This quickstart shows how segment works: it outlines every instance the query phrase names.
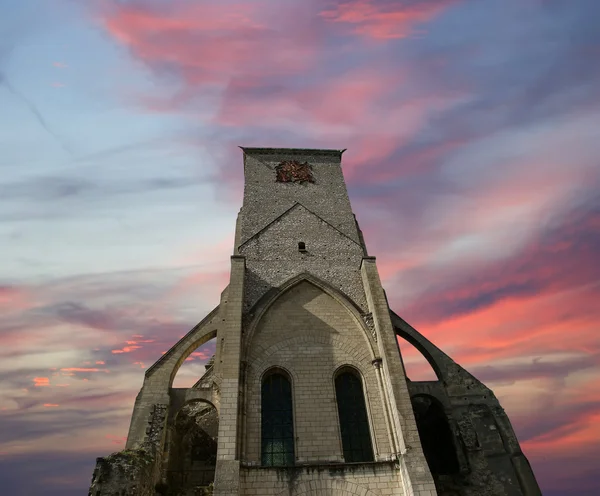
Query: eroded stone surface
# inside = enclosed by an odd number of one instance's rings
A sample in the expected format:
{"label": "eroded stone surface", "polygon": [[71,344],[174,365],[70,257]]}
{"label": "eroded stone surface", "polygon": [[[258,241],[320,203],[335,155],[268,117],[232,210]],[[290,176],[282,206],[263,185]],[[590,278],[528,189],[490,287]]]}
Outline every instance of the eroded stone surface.
{"label": "eroded stone surface", "polygon": [[[220,304],[146,372],[144,385],[136,401],[127,443],[129,450],[98,459],[89,496],[199,496],[213,493],[217,496],[390,496],[542,496],[507,416],[492,391],[390,310],[374,259],[368,255],[362,234],[351,209],[340,165],[342,152],[334,150],[245,149],[244,154],[244,202],[237,221],[229,284],[221,295]],[[261,453],[261,389],[264,376],[277,367],[290,377],[293,400],[294,434],[294,467],[263,467]],[[373,462],[345,464],[334,385],[335,373],[352,368],[361,377],[373,449]],[[196,347],[215,337],[217,350],[202,378],[190,389],[169,387],[178,368]],[[396,333],[412,343],[431,364],[439,380],[415,383],[407,380],[398,349]],[[423,449],[443,451],[442,462]]]}
{"label": "eroded stone surface", "polygon": [[154,407],[148,423],[147,432],[147,439],[143,446],[137,449],[127,450],[114,453],[106,457],[97,459],[96,467],[94,471],[88,496],[155,496],[157,492],[156,482],[161,466],[161,451],[168,405],[159,405]]}

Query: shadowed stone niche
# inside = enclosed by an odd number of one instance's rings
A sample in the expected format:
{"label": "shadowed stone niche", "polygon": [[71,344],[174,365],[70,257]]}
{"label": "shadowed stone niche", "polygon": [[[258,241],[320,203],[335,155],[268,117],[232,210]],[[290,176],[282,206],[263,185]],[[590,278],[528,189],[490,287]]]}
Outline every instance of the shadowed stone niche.
{"label": "shadowed stone niche", "polygon": [[426,395],[419,395],[412,398],[413,408],[423,450],[433,476],[458,474],[460,468],[454,445],[452,432],[442,405],[433,397]]}
{"label": "shadowed stone niche", "polygon": [[167,480],[170,494],[181,496],[196,496],[208,494],[214,480],[216,463],[218,426],[218,414],[213,405],[199,401],[187,404],[180,410],[175,419],[171,432],[168,463],[167,468]]}

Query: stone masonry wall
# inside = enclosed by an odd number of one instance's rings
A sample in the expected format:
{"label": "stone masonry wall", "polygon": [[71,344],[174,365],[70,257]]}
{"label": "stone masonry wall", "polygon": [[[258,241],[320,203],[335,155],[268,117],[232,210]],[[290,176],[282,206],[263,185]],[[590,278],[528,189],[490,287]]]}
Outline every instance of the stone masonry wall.
{"label": "stone masonry wall", "polygon": [[[365,311],[366,299],[359,269],[363,255],[363,247],[302,206],[297,205],[250,239],[240,247],[240,254],[246,256],[246,292],[243,310],[248,311],[265,292],[299,274],[309,272],[347,295]],[[298,248],[298,242],[305,242],[306,252],[301,252]]]}
{"label": "stone masonry wall", "polygon": [[346,465],[330,465],[324,464],[301,467],[279,468],[264,468],[245,467],[240,471],[242,494],[250,496],[263,496],[268,495],[287,496],[383,496],[403,494],[398,488],[399,468],[392,462],[370,463]]}
{"label": "stone masonry wall", "polygon": [[[334,382],[335,370],[347,364],[358,370],[363,378],[366,403],[370,422],[375,460],[383,461],[386,468],[376,474],[375,481],[396,492],[375,492],[371,494],[403,494],[399,470],[390,468],[391,449],[381,394],[376,371],[373,365],[373,342],[369,334],[346,308],[321,289],[308,282],[301,282],[279,297],[262,318],[248,344],[247,362],[245,443],[243,461],[246,466],[260,466],[260,411],[261,377],[271,367],[281,367],[290,373],[292,380],[294,411],[296,461],[298,465],[307,464],[342,463],[343,459]],[[248,471],[246,481],[262,476],[264,483],[259,492],[248,492],[249,488],[258,490],[258,478],[243,489],[240,494],[260,494],[265,496],[275,494],[287,487],[288,482],[272,484],[263,468],[257,473]],[[349,468],[344,474],[343,481],[359,484]],[[319,472],[319,480],[332,482],[336,477],[328,478],[328,469]],[[314,480],[305,474],[300,480]],[[292,494],[313,494],[308,492]]]}
{"label": "stone masonry wall", "polygon": [[[244,190],[244,201],[240,216],[241,224],[241,243],[245,241],[298,202],[305,206],[355,241],[360,243],[359,237],[343,177],[341,166],[341,153],[333,151],[256,150],[246,149],[244,160],[245,185]],[[307,161],[312,167],[315,183],[279,183],[275,181],[275,168],[282,160],[297,160],[301,162]]]}

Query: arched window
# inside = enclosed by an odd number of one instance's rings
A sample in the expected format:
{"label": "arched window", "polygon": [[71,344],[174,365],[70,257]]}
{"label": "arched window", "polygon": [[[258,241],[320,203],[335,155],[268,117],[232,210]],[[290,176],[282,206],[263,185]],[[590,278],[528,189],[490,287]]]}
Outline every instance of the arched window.
{"label": "arched window", "polygon": [[263,466],[285,466],[294,465],[294,439],[293,416],[291,382],[281,371],[276,371],[269,374],[263,379],[261,395],[261,410],[262,414],[261,429],[262,436],[261,451],[261,462]]}
{"label": "arched window", "polygon": [[432,475],[446,475],[459,473],[459,464],[453,440],[453,435],[442,405],[433,397],[426,395],[417,395],[411,399],[422,447]]}
{"label": "arched window", "polygon": [[344,458],[345,462],[364,462],[373,461],[373,452],[364,395],[360,377],[354,371],[346,369],[335,378],[336,395],[341,432]]}

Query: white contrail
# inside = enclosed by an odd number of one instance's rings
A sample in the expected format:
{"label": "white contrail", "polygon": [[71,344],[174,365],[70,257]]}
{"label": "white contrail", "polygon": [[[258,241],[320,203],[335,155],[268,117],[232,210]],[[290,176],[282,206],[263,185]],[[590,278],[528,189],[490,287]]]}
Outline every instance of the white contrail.
{"label": "white contrail", "polygon": [[73,153],[60,137],[53,131],[33,102],[15,88],[8,80],[4,74],[0,71],[0,85],[2,85],[15,97],[24,105],[27,107],[34,116],[38,122],[48,134],[52,136],[57,142],[69,155],[73,155]]}

